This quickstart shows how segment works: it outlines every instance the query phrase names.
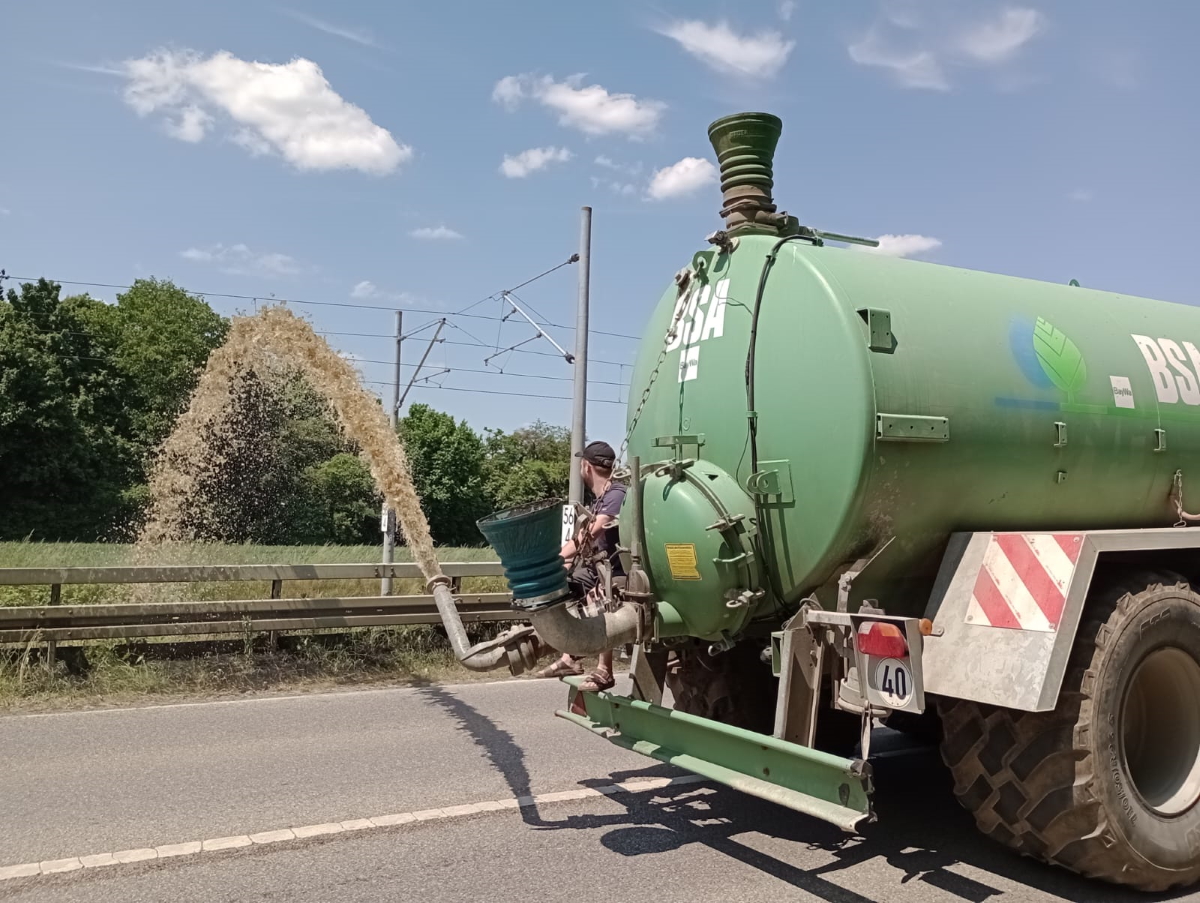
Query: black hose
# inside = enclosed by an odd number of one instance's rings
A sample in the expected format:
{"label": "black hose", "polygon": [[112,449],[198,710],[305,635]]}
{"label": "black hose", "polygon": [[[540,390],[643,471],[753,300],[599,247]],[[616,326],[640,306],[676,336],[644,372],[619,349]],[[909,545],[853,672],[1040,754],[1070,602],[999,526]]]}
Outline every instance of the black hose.
{"label": "black hose", "polygon": [[[763,265],[753,305],[745,374],[751,466],[751,473],[758,473],[757,425],[758,419],[755,407],[755,375],[756,343],[760,311],[768,276],[780,248],[789,241],[798,240],[812,241],[811,236],[791,235],[780,239],[770,250]],[[782,589],[778,582],[778,576],[770,565],[767,554],[761,556],[763,570],[778,601],[783,602]],[[761,509],[758,496],[754,494],[753,501],[760,529],[768,547],[772,546],[769,521]]]}

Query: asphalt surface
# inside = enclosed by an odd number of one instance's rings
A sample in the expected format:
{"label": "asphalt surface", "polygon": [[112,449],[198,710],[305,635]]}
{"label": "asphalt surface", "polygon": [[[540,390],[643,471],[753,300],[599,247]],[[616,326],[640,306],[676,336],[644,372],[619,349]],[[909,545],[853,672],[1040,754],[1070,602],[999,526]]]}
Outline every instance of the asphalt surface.
{"label": "asphalt surface", "polygon": [[[418,899],[430,903],[473,900],[731,901],[780,899],[845,903],[908,901],[1116,901],[1153,899],[1016,857],[980,836],[955,802],[933,751],[897,748],[875,761],[877,823],[854,839],[810,818],[712,784],[693,784],[441,819],[230,851],[0,882],[0,900],[41,901],[361,901]],[[566,688],[555,682],[517,681],[7,718],[0,719],[0,866],[557,791],[683,773],[606,743],[551,715],[565,700]],[[1173,898],[1200,902],[1198,891]]]}

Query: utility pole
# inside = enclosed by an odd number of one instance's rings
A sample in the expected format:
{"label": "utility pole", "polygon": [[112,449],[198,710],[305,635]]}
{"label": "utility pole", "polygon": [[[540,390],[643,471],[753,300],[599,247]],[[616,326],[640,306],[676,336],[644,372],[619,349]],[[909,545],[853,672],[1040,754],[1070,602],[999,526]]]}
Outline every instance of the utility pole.
{"label": "utility pole", "polygon": [[[579,282],[574,361],[574,381],[571,444],[572,457],[583,451],[585,442],[586,426],[588,327],[589,315],[590,251],[592,208],[585,205],[582,209],[579,260]],[[569,500],[571,504],[583,502],[583,486],[578,461],[573,457],[571,463],[569,490]],[[568,515],[569,524],[564,523],[564,532],[573,528],[573,515]]]}
{"label": "utility pole", "polygon": [[[381,580],[381,596],[390,596],[392,591],[392,580],[389,567],[394,561],[395,540],[397,523],[395,510],[389,506],[385,500],[383,504],[381,523],[383,535],[383,545],[382,562],[384,566],[384,575]],[[397,428],[400,397],[401,360],[403,336],[402,332],[403,314],[399,309],[396,313],[395,346],[395,363],[391,406],[389,419],[393,432]]]}

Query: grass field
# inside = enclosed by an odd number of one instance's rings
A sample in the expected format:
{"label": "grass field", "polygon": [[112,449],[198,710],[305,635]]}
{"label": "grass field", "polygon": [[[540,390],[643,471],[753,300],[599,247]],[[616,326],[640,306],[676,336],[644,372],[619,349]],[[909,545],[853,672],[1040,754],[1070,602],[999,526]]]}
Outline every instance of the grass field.
{"label": "grass field", "polygon": [[[458,680],[509,676],[505,670],[477,676],[457,664],[440,629],[428,625],[391,628],[362,628],[334,634],[297,633],[271,646],[264,635],[214,643],[129,642],[111,641],[87,645],[83,650],[59,650],[59,659],[52,670],[44,666],[44,644],[0,651],[0,710],[44,710],[76,705],[119,704],[155,699],[172,699],[403,682],[410,680]],[[114,544],[0,542],[0,568],[85,566],[370,563],[380,560],[379,546],[272,546],[205,544],[180,545],[135,563],[133,546]],[[268,597],[271,585],[265,581],[198,584],[153,584],[150,598],[137,601],[244,599]],[[378,595],[379,581],[359,580],[286,582],[282,590],[286,597]],[[63,586],[61,603],[87,604],[130,601],[135,587],[118,585]],[[0,585],[0,605],[37,605],[49,602],[49,587]],[[441,561],[495,561],[489,548],[442,548],[438,556]],[[463,592],[503,592],[507,587],[502,577],[463,579]],[[395,580],[392,591],[398,595],[424,593],[423,580]],[[396,561],[412,560],[402,547],[396,551]],[[489,624],[471,629],[491,632],[503,625]]]}
{"label": "grass field", "polygon": [[[200,543],[175,545],[143,560],[135,561],[133,545],[92,543],[0,542],[0,567],[57,567],[86,566],[285,564],[372,563],[380,561],[381,549],[377,546],[271,546]],[[206,600],[263,598],[269,595],[270,583],[229,582],[202,584],[159,584],[150,589],[150,600]],[[378,580],[295,582],[284,583],[284,593],[289,597],[378,595]],[[62,587],[62,604],[89,604],[128,601],[132,591],[128,585],[70,585]],[[49,586],[0,586],[0,605],[41,605],[49,602]],[[483,561],[496,560],[491,548],[444,548],[437,550],[441,561]],[[507,588],[502,578],[464,578],[463,592],[502,592]],[[393,587],[394,594],[418,594],[424,592],[423,580],[395,580]],[[397,548],[396,561],[412,561],[407,549]]]}

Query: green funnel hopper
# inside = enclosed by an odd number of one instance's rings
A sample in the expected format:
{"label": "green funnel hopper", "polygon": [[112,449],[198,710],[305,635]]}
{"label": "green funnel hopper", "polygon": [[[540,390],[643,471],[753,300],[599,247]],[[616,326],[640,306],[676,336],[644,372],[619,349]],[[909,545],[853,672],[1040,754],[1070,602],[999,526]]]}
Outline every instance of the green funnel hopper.
{"label": "green funnel hopper", "polygon": [[562,499],[548,499],[499,511],[478,521],[477,526],[500,558],[513,599],[514,608],[536,611],[561,603],[569,597],[567,574],[561,554]]}

